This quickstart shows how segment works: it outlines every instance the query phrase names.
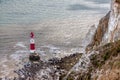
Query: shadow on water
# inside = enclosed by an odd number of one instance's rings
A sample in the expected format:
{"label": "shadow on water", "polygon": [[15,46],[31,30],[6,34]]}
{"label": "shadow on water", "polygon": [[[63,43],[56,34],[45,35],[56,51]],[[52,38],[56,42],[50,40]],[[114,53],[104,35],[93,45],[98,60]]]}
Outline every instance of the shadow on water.
{"label": "shadow on water", "polygon": [[94,7],[89,7],[84,5],[78,4],[74,4],[72,5],[68,5],[70,6],[66,9],[69,10],[74,10],[72,11],[79,10],[93,10],[95,11],[106,10],[98,7],[96,7],[92,8]]}
{"label": "shadow on water", "polygon": [[[112,0],[91,0],[92,1],[90,2],[94,2],[98,4],[108,3]],[[86,0],[86,1],[90,1],[90,0]]]}
{"label": "shadow on water", "polygon": [[2,0],[0,0],[0,5],[2,2]]}
{"label": "shadow on water", "polygon": [[0,4],[3,3],[8,2],[6,1],[11,1],[9,0],[0,0]]}

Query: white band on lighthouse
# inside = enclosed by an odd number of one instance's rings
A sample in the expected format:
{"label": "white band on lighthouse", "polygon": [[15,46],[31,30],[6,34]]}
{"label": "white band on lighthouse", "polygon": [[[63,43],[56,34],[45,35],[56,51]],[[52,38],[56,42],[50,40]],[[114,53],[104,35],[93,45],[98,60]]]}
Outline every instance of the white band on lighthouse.
{"label": "white band on lighthouse", "polygon": [[30,44],[35,44],[35,42],[33,38],[30,39]]}
{"label": "white band on lighthouse", "polygon": [[35,50],[30,50],[30,53],[35,53]]}

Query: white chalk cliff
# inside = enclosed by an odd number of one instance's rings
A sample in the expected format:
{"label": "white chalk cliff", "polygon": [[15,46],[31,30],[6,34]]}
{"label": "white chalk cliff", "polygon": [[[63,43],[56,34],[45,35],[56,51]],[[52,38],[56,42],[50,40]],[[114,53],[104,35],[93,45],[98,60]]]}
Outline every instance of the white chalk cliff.
{"label": "white chalk cliff", "polygon": [[97,24],[97,29],[96,29],[94,34],[93,34],[91,39],[89,43],[88,44],[86,49],[90,50],[88,49],[90,48],[91,49],[92,48],[99,45],[104,44],[111,42],[113,42],[120,39],[120,0],[111,0],[111,6],[110,10],[107,14],[106,16],[105,16],[100,20],[98,26]]}

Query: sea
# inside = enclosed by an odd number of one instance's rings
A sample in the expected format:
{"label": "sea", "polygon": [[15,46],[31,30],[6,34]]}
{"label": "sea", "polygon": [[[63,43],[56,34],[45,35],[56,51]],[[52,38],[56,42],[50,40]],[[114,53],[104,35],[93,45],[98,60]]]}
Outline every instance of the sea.
{"label": "sea", "polygon": [[80,15],[87,14],[89,15],[94,14],[102,14],[106,13],[107,10],[108,12],[108,6],[110,2],[110,0],[58,0],[60,1],[56,0],[0,0],[0,25],[7,24],[25,24],[38,23],[43,20],[54,19],[66,18],[71,17],[76,17]]}
{"label": "sea", "polygon": [[0,79],[1,77],[10,76],[15,76],[13,72],[13,70],[22,67],[20,66],[16,66],[16,64],[21,64],[21,62],[27,62],[28,60],[27,61],[29,54],[29,48],[30,32],[34,32],[35,36],[35,40],[36,50],[37,53],[40,53],[41,59],[41,60],[46,61],[54,57],[60,58],[75,53],[80,53],[82,52],[81,47],[82,41],[85,37],[87,33],[92,25],[97,25],[102,17],[106,15],[106,14],[110,9],[110,1],[112,0],[0,0]]}

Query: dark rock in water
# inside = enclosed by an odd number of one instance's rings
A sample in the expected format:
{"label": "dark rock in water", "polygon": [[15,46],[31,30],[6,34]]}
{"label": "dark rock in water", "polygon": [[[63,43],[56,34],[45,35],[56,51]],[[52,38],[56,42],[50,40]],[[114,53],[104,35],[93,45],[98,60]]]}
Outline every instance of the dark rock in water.
{"label": "dark rock in water", "polygon": [[61,59],[58,64],[57,62],[56,65],[57,65],[62,69],[64,69],[68,71],[78,62],[82,54],[80,53],[75,53],[77,54],[73,54],[69,56],[67,56],[63,58],[61,58]]}
{"label": "dark rock in water", "polygon": [[34,53],[29,56],[29,60],[33,62],[36,61],[40,61],[40,56],[36,53]]}
{"label": "dark rock in water", "polygon": [[54,65],[61,62],[61,60],[57,58],[51,58],[53,59],[49,59],[48,62],[52,65]]}
{"label": "dark rock in water", "polygon": [[25,65],[24,66],[24,67],[20,69],[15,71],[16,74],[18,74],[18,80],[39,80],[44,79],[49,80],[51,78],[50,80],[51,80],[55,80],[53,79],[52,78],[51,76],[53,76],[49,73],[51,73],[55,75],[55,73],[54,73],[56,70],[54,67],[49,65],[45,63],[36,63],[38,64],[30,63],[32,64],[29,63]]}

